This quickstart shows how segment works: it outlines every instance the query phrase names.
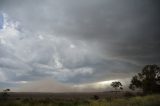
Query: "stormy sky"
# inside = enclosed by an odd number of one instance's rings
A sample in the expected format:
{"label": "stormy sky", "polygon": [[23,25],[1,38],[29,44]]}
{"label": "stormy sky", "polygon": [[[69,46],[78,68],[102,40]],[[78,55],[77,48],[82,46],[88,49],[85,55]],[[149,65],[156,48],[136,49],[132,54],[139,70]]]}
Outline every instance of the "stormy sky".
{"label": "stormy sky", "polygon": [[95,85],[101,82],[105,82],[113,80],[120,80],[123,82],[130,79],[134,74],[138,72],[147,64],[160,64],[160,4],[159,0],[0,0],[0,88],[9,88],[7,87],[21,88],[25,89],[26,84],[30,85],[43,85],[47,83],[52,83],[52,79],[55,85],[71,86],[81,87],[82,86]]}

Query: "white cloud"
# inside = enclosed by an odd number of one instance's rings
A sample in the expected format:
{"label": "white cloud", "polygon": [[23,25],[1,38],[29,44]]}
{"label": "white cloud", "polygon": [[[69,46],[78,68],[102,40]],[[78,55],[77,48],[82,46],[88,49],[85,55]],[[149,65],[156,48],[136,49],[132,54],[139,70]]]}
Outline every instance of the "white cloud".
{"label": "white cloud", "polygon": [[[28,33],[27,29],[25,30],[19,30],[20,22],[18,27],[17,22],[10,19],[9,19],[7,15],[6,14],[4,18],[5,20],[4,27],[1,31],[0,33],[1,41],[1,47],[0,51],[3,53],[6,50],[7,54],[5,52],[5,58],[3,55],[0,59],[0,66],[6,69],[11,72],[12,72],[12,79],[8,76],[6,76],[6,79],[11,80],[15,80],[15,82],[19,82],[20,84],[22,80],[24,83],[23,76],[26,80],[30,80],[35,77],[35,80],[40,78],[41,76],[48,77],[48,75],[53,78],[55,78],[60,81],[66,81],[70,80],[71,82],[72,77],[78,76],[80,75],[85,76],[93,74],[94,70],[94,67],[85,65],[86,62],[86,64],[90,64],[95,63],[96,57],[97,59],[96,54],[93,53],[89,47],[85,42],[79,40],[75,41],[75,40],[60,36],[60,37],[51,34],[41,33]],[[7,73],[4,70],[3,73]]]}

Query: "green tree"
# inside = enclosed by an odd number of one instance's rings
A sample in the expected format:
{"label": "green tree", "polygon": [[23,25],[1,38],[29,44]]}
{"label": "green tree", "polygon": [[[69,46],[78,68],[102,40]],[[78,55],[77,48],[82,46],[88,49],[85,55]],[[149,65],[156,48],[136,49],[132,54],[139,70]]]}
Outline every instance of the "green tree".
{"label": "green tree", "polygon": [[122,88],[123,84],[122,86],[121,82],[118,81],[112,82],[111,85],[115,90],[116,92],[118,89],[123,90],[123,86]]}
{"label": "green tree", "polygon": [[147,65],[143,68],[141,73],[139,73],[136,75],[132,77],[130,86],[129,87],[130,89],[135,90],[137,88],[142,89],[144,93],[155,93],[160,92],[160,68],[159,66],[154,64],[155,65]]}

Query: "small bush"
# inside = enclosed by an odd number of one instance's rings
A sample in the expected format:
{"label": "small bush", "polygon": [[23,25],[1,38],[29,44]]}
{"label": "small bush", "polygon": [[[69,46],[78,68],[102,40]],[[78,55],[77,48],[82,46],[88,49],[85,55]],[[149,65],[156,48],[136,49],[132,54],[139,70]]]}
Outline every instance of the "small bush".
{"label": "small bush", "polygon": [[95,100],[99,100],[101,98],[97,95],[94,95],[93,98]]}

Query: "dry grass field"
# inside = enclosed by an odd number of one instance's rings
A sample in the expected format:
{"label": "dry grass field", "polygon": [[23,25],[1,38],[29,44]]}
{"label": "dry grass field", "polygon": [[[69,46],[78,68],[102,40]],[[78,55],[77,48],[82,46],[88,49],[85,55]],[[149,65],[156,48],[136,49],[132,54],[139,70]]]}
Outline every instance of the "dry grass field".
{"label": "dry grass field", "polygon": [[9,95],[6,99],[2,98],[1,97],[0,106],[160,106],[160,95],[156,95],[140,96],[133,96],[133,95],[130,97],[121,93],[118,94],[114,94],[110,92],[99,92],[95,93],[9,93]]}

